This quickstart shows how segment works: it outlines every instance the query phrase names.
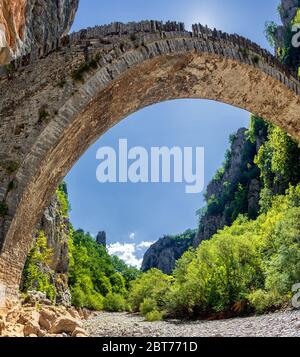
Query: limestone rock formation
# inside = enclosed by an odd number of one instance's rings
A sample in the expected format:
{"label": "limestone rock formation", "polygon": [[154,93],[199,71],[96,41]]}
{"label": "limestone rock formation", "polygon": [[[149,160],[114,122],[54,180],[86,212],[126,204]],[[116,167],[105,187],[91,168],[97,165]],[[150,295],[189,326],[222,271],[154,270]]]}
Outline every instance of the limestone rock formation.
{"label": "limestone rock formation", "polygon": [[[299,65],[300,61],[300,53],[299,48],[292,47],[292,37],[297,32],[293,32],[292,26],[296,17],[298,11],[300,7],[300,4],[298,0],[281,0],[280,10],[280,14],[281,20],[283,25],[276,28],[275,33],[275,52],[276,56],[292,70],[298,72]],[[286,55],[288,52],[288,56]]]}
{"label": "limestone rock formation", "polygon": [[281,20],[283,24],[285,27],[289,25],[296,14],[299,6],[299,1],[297,0],[283,0],[281,1],[280,14]]}
{"label": "limestone rock formation", "polygon": [[[51,256],[50,261],[42,263],[43,266],[39,267],[42,271],[51,275],[51,283],[55,287],[56,297],[56,303],[61,304],[69,307],[71,303],[71,294],[68,285],[69,259],[69,247],[70,231],[71,227],[68,219],[62,213],[62,204],[58,198],[57,194],[55,194],[52,199],[50,204],[45,211],[38,227],[37,228],[37,233],[33,240],[34,242],[42,231],[47,239],[47,245],[50,250],[51,248]],[[35,299],[44,301],[46,299],[40,299],[38,295],[43,293],[32,291],[33,292],[26,292],[31,300]],[[23,288],[23,280],[21,286],[21,291]]]}
{"label": "limestone rock formation", "polygon": [[71,302],[71,294],[68,287],[69,256],[68,242],[70,235],[70,224],[67,218],[64,217],[61,213],[61,203],[55,194],[49,206],[44,213],[40,225],[39,230],[44,232],[47,239],[48,247],[52,249],[53,254],[49,264],[49,268],[54,271],[53,282],[56,292],[56,302],[68,306]]}
{"label": "limestone rock formation", "polygon": [[104,245],[102,246],[106,247],[107,241],[106,236],[106,232],[102,231],[103,232],[99,232],[97,235],[96,240],[99,245]]}
{"label": "limestone rock formation", "polygon": [[[204,240],[211,238],[218,230],[222,229],[227,225],[232,224],[236,217],[233,206],[233,202],[237,194],[243,195],[243,207],[239,207],[238,214],[246,214],[254,219],[259,209],[259,204],[261,185],[259,178],[259,170],[254,168],[247,173],[247,166],[253,164],[253,160],[264,140],[263,135],[257,135],[253,144],[247,136],[247,129],[242,128],[237,131],[236,136],[233,136],[228,158],[223,173],[213,179],[208,185],[206,195],[206,199],[208,203],[208,209],[204,212],[200,218],[198,233],[193,244],[195,248]],[[239,193],[240,187],[244,189]]]}
{"label": "limestone rock formation", "polygon": [[195,231],[187,231],[186,235],[180,236],[166,236],[162,238],[151,246],[147,251],[144,256],[141,271],[147,271],[151,269],[151,268],[155,268],[159,269],[166,274],[171,274],[175,266],[176,262],[191,246],[194,239],[195,239],[196,233]]}
{"label": "limestone rock formation", "polygon": [[84,310],[80,310],[78,311],[73,308],[68,308],[60,306],[47,306],[40,304],[38,308],[36,304],[23,304],[9,304],[6,311],[0,311],[0,337],[85,337],[89,335],[82,327],[82,322],[90,318],[92,314],[90,311]]}
{"label": "limestone rock formation", "polygon": [[11,59],[29,52],[35,48],[41,48],[54,42],[59,38],[67,34],[71,26],[74,19],[79,2],[79,0],[59,0],[55,1],[43,0],[0,0],[0,64],[8,63]]}

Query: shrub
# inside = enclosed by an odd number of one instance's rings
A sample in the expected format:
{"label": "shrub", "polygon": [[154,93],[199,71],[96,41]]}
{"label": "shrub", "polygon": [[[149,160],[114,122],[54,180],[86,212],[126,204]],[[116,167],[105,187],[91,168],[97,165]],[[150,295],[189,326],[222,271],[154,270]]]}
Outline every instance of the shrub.
{"label": "shrub", "polygon": [[76,286],[71,289],[72,301],[72,305],[76,307],[77,308],[82,308],[87,306],[87,302],[86,295],[79,286]]}
{"label": "shrub", "polygon": [[163,312],[156,310],[154,310],[146,314],[146,320],[150,322],[160,321],[163,320]]}
{"label": "shrub", "polygon": [[30,290],[34,290],[46,293],[47,297],[52,301],[56,300],[55,299],[56,291],[54,286],[52,283],[52,277],[54,273],[48,266],[53,255],[53,251],[47,247],[47,239],[44,234],[44,232],[40,232],[40,234],[38,237],[34,246],[30,252],[26,261],[23,274],[24,281],[23,282],[23,290],[26,292]]}
{"label": "shrub", "polygon": [[140,306],[146,298],[148,299],[152,299],[156,302],[158,309],[163,310],[165,306],[166,302],[166,295],[170,288],[174,279],[171,277],[162,273],[159,269],[152,269],[142,275],[132,283],[128,299],[128,301],[134,311],[139,311]]}
{"label": "shrub", "polygon": [[[116,272],[112,259],[109,255],[104,246],[100,245],[88,234],[81,230],[73,233],[73,236],[69,243],[71,256],[70,262],[69,285],[71,288],[73,303],[80,307],[86,307],[98,310],[107,309],[110,311],[124,311],[126,307],[124,298],[127,294],[127,290],[125,286],[125,280],[121,273]],[[67,207],[66,202],[63,206]]]}
{"label": "shrub", "polygon": [[274,48],[275,46],[276,38],[276,34],[278,26],[275,22],[271,21],[272,22],[266,22],[265,27],[265,35],[270,46]]}
{"label": "shrub", "polygon": [[110,277],[110,281],[112,288],[112,292],[117,294],[126,295],[127,291],[125,285],[125,280],[123,276],[120,273],[116,272]]}
{"label": "shrub", "polygon": [[254,307],[257,313],[262,314],[273,309],[276,309],[282,305],[282,297],[275,292],[276,291],[267,292],[263,290],[260,289],[248,295],[248,299],[253,307]]}
{"label": "shrub", "polygon": [[84,82],[84,74],[92,69],[96,69],[98,65],[98,60],[99,62],[100,56],[96,54],[95,58],[94,58],[87,62],[81,64],[78,68],[73,71],[71,76],[74,81],[77,81]]}
{"label": "shrub", "polygon": [[139,310],[142,315],[145,316],[149,313],[155,310],[157,310],[157,305],[155,300],[150,298],[145,298],[143,302],[140,305]]}
{"label": "shrub", "polygon": [[102,295],[94,292],[94,293],[87,295],[86,300],[86,307],[92,310],[99,311],[103,310],[104,306],[104,299]]}
{"label": "shrub", "polygon": [[126,310],[126,303],[124,297],[119,294],[108,294],[105,298],[103,303],[104,309],[105,311],[114,312],[121,312]]}
{"label": "shrub", "polygon": [[43,105],[39,110],[38,115],[38,122],[41,123],[45,121],[49,118],[50,115],[47,109],[47,105]]}

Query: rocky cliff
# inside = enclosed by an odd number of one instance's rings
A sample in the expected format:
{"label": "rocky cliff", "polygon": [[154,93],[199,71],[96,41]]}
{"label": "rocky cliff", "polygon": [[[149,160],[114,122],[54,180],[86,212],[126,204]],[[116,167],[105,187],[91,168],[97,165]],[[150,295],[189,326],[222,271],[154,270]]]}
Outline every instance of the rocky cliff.
{"label": "rocky cliff", "polygon": [[[46,261],[27,261],[23,275],[23,280],[21,286],[21,290],[24,290],[24,286],[26,286],[33,290],[38,289],[37,282],[35,282],[33,277],[28,277],[28,264],[32,264],[43,274],[48,277],[49,283],[54,287],[55,302],[67,306],[71,305],[71,294],[68,285],[69,261],[69,242],[72,228],[66,213],[67,197],[66,185],[62,184],[53,197],[50,204],[43,214],[41,221],[36,230],[36,233],[33,238],[34,243],[38,240],[42,233],[46,240],[47,249],[49,249],[49,258],[47,257]],[[27,281],[32,279],[33,281]]]}
{"label": "rocky cliff", "polygon": [[281,0],[281,3],[279,7],[279,13],[281,18],[282,24],[281,26],[274,25],[273,31],[275,46],[275,55],[293,71],[297,71],[300,76],[300,70],[298,71],[300,63],[300,54],[299,47],[292,47],[292,37],[297,33],[293,31],[293,25],[300,23],[300,4],[299,0]]}
{"label": "rocky cliff", "polygon": [[161,270],[166,274],[171,274],[175,266],[177,260],[191,247],[192,243],[196,236],[196,231],[192,231],[190,230],[181,235],[175,236],[166,236],[162,238],[150,247],[145,254],[144,257],[141,270],[146,272],[152,268],[156,268]]}
{"label": "rocky cliff", "polygon": [[51,259],[48,265],[50,269],[54,272],[53,278],[53,282],[56,292],[56,302],[65,305],[70,305],[71,301],[71,295],[68,286],[69,256],[69,243],[71,226],[68,219],[62,212],[62,203],[56,194],[52,199],[51,203],[44,213],[39,228],[39,230],[44,232],[47,239],[48,248],[52,250],[52,254]]}
{"label": "rocky cliff", "polygon": [[252,142],[248,135],[248,131],[244,128],[240,128],[235,135],[231,136],[231,146],[226,155],[226,159],[222,167],[208,185],[205,197],[207,204],[205,208],[199,212],[200,217],[198,233],[193,243],[196,248],[202,241],[211,238],[219,230],[227,226],[232,224],[239,214],[246,214],[251,218],[255,218],[259,210],[259,203],[261,186],[259,169],[254,163],[254,159],[265,139],[263,132],[256,136]]}
{"label": "rocky cliff", "polygon": [[46,45],[54,42],[59,38],[68,33],[74,19],[79,2],[79,0],[0,0],[0,64],[8,63],[11,59],[29,52],[35,48],[41,48]]}

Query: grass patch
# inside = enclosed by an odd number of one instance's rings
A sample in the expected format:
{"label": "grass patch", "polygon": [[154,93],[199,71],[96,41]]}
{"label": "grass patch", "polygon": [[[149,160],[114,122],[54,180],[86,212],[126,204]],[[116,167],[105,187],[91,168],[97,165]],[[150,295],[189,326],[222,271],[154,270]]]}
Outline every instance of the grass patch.
{"label": "grass patch", "polygon": [[100,58],[99,54],[98,56],[97,54],[94,58],[89,61],[82,64],[77,69],[73,71],[71,76],[74,81],[77,82],[84,82],[84,74],[91,70],[92,69],[97,69],[98,65],[98,62]]}
{"label": "grass patch", "polygon": [[163,319],[163,312],[161,312],[157,310],[154,310],[146,314],[146,320],[149,322],[162,321]]}

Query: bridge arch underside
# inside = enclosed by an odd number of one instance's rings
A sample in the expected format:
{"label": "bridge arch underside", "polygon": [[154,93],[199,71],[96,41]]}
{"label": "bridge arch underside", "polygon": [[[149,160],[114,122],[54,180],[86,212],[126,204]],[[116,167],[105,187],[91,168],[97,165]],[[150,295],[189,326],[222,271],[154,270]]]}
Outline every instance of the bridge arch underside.
{"label": "bridge arch underside", "polygon": [[7,295],[10,299],[15,296],[18,289],[21,274],[28,251],[31,245],[33,231],[59,183],[92,143],[113,126],[132,113],[146,106],[168,100],[185,98],[208,99],[232,105],[244,109],[276,124],[300,141],[300,100],[298,95],[282,83],[255,67],[213,54],[200,54],[195,51],[181,53],[162,55],[144,60],[119,74],[103,86],[97,86],[95,80],[102,69],[95,70],[78,88],[71,101],[80,103],[80,98],[85,98],[82,105],[73,106],[80,109],[68,110],[68,118],[56,125],[65,106],[57,113],[57,118],[50,121],[38,135],[34,144],[24,158],[21,166],[16,174],[17,189],[8,194],[7,203],[9,210],[8,217],[4,224],[3,243],[0,258],[0,282],[7,287]]}

